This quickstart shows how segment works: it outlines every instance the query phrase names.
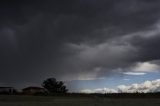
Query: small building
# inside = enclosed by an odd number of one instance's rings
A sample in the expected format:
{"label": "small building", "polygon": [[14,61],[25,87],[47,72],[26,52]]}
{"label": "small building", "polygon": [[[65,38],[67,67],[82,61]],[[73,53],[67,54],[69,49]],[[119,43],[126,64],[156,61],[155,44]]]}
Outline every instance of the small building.
{"label": "small building", "polygon": [[44,91],[44,88],[38,87],[29,86],[31,87],[27,87],[23,89],[22,88],[22,92],[25,94],[31,94],[44,93],[45,89]]}
{"label": "small building", "polygon": [[13,94],[15,91],[16,90],[12,87],[0,87],[0,94]]}

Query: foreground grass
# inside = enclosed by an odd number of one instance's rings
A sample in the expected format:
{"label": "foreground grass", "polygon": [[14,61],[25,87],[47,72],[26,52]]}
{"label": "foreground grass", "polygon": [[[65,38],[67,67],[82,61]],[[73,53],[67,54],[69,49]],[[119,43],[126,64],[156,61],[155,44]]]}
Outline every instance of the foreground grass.
{"label": "foreground grass", "polygon": [[112,98],[94,97],[52,97],[34,96],[14,96],[1,95],[0,98],[0,106],[160,106],[160,98]]}

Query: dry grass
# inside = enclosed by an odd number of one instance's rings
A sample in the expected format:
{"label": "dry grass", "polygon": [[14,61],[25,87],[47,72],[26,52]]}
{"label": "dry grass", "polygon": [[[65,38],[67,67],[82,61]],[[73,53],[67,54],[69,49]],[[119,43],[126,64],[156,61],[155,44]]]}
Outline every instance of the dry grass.
{"label": "dry grass", "polygon": [[2,96],[1,94],[0,99],[0,106],[160,106],[160,98],[134,98],[130,99],[124,98],[109,98],[95,97],[97,98],[89,97],[52,97],[34,96],[8,96],[6,95]]}

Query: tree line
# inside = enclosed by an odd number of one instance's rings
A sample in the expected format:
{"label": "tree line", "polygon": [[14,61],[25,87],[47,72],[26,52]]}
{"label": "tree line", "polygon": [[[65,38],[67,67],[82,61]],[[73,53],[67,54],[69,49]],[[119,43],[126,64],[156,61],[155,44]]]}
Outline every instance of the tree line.
{"label": "tree line", "polygon": [[43,87],[46,89],[49,94],[62,93],[67,93],[68,90],[64,84],[64,82],[62,81],[58,81],[54,78],[49,78],[45,80],[44,80],[42,84],[42,88]]}
{"label": "tree line", "polygon": [[65,85],[63,81],[57,81],[56,78],[49,78],[45,80],[44,80],[41,85],[43,87],[30,86],[23,89],[21,90],[23,91],[18,91],[13,87],[0,87],[0,94],[9,94],[7,95],[16,94],[28,94],[32,95],[30,94],[35,95],[35,94],[46,95],[50,95],[61,94],[65,94],[69,91],[68,90]]}

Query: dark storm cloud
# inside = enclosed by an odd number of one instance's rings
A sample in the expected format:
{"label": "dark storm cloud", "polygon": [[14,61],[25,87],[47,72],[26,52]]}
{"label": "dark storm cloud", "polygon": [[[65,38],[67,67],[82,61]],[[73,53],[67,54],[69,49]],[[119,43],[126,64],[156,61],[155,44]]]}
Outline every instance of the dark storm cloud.
{"label": "dark storm cloud", "polygon": [[88,77],[101,77],[105,73],[110,74],[113,70],[129,66],[135,62],[144,61],[158,60],[159,37],[159,33],[155,33],[156,36],[147,39],[143,37],[137,36],[130,37],[129,39],[123,38],[125,36],[132,36],[133,33],[138,32],[143,32],[152,30],[153,26],[159,21],[160,9],[159,5],[160,1],[156,0],[153,1],[149,0],[100,0],[102,1],[95,0],[89,1],[91,0],[47,0],[17,1],[19,0],[11,1],[1,1],[0,6],[0,15],[1,13],[0,22],[0,64],[1,64],[0,68],[1,74],[0,80],[7,83],[14,82],[18,83],[29,82],[39,82],[47,77],[54,76],[58,78],[67,80],[70,79],[82,79]]}

